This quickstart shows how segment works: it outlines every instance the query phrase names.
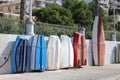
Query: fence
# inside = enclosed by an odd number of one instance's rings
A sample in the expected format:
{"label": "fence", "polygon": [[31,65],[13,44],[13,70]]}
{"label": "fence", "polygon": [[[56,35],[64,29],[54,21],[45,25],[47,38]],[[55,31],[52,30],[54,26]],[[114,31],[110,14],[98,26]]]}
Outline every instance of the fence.
{"label": "fence", "polygon": [[[58,35],[58,36],[62,34],[67,35],[71,37],[73,37],[74,32],[79,31],[79,29],[82,27],[78,26],[67,26],[61,25],[51,24],[39,22],[35,22],[35,31],[33,31],[37,34],[44,34],[45,36],[54,35]],[[25,33],[26,29],[25,31],[26,27],[26,21],[21,21],[18,19],[10,17],[9,18],[7,17],[0,17],[0,33],[11,34],[25,34],[26,32]],[[86,37],[87,39],[91,39],[92,37],[92,29],[87,27],[85,27],[86,29]],[[109,31],[105,31],[105,39],[107,40],[111,40],[111,33],[113,32]],[[116,32],[116,36],[118,41],[120,41],[120,32]]]}
{"label": "fence", "polygon": [[[71,37],[73,36],[74,32],[79,31],[79,29],[82,27],[72,26],[65,26],[61,25],[51,24],[46,23],[36,22],[35,25],[35,33],[38,34],[43,34],[47,36],[54,34],[54,35],[58,35],[65,34]],[[105,31],[105,39],[110,41],[111,39],[111,38],[113,31]],[[86,37],[87,39],[91,39],[92,37],[92,29],[87,28],[86,31]],[[116,37],[119,42],[120,40],[120,32],[116,32]]]}
{"label": "fence", "polygon": [[79,27],[71,26],[58,25],[54,24],[50,24],[46,23],[36,22],[35,27],[35,33],[38,34],[44,34],[45,36],[54,35],[58,35],[58,36],[62,34],[67,35],[71,37],[72,37],[74,32],[79,31]]}

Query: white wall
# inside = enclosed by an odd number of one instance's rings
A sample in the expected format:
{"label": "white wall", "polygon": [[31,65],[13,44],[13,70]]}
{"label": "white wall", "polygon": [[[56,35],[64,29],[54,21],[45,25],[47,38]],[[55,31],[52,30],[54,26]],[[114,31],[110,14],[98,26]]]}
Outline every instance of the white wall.
{"label": "white wall", "polygon": [[[117,44],[120,44],[120,42],[110,41],[106,41],[105,44],[106,49],[105,54],[105,63],[103,64],[107,65],[110,64],[114,64],[115,62],[115,58],[116,48]],[[93,64],[93,60],[92,49],[91,40],[86,40],[88,49],[88,61],[87,65],[90,66]]]}
{"label": "white wall", "polygon": [[[4,64],[2,63],[6,63],[4,62],[8,59],[7,63],[2,67],[0,67],[0,74],[11,73],[11,52],[13,48],[14,43],[16,39],[17,35],[13,35],[9,34],[5,35],[7,34],[0,34],[0,66]],[[28,40],[30,37],[31,36],[27,36]],[[31,40],[30,39],[30,41],[31,41]],[[10,55],[10,56],[9,57],[9,55]],[[6,59],[5,60],[5,58],[6,58]]]}
{"label": "white wall", "polygon": [[[14,42],[16,39],[16,35],[10,35],[0,34],[0,66],[6,61],[7,58],[8,60],[8,57],[11,51],[12,51],[12,47],[14,43]],[[1,68],[0,69],[0,74],[3,73],[11,73],[11,55],[10,57],[6,64]],[[6,56],[6,59],[5,58]]]}
{"label": "white wall", "polygon": [[[0,34],[0,66],[5,62],[9,55],[12,50],[13,45],[16,39],[17,35],[13,35],[7,34],[8,35],[4,34]],[[119,42],[120,44],[120,42],[108,41],[106,41],[105,45],[106,43],[106,51],[105,55],[106,53],[105,58],[105,65],[110,64],[116,63],[115,62],[115,47]],[[92,54],[92,50],[91,45],[92,47],[91,42],[91,40],[86,40],[88,49],[88,60],[87,64],[88,66],[92,66],[93,62]],[[8,61],[4,66],[5,67],[0,68],[0,74],[7,73],[11,73],[11,55]],[[28,40],[30,37],[31,36],[27,36]],[[46,38],[46,42],[47,40],[49,38]],[[6,56],[6,60],[5,58]]]}

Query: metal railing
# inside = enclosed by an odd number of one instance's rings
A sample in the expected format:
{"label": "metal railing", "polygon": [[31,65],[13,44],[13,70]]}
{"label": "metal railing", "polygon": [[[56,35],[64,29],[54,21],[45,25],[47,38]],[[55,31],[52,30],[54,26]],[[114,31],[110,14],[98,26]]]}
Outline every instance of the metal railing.
{"label": "metal railing", "polygon": [[[79,31],[81,27],[79,26],[67,26],[61,25],[51,24],[39,22],[35,22],[35,31],[33,31],[37,34],[44,34],[45,36],[54,35],[59,35],[57,36],[62,35],[67,35],[71,37],[73,37],[74,32],[75,32]],[[26,29],[25,31],[26,27],[26,21],[20,21],[19,19],[7,17],[0,17],[0,33],[11,34],[25,34],[26,32],[25,33]],[[91,39],[92,37],[92,29],[90,28],[85,27],[86,29],[86,37],[87,39]],[[112,31],[105,31],[105,39],[107,40],[111,40],[111,35]],[[120,40],[120,32],[116,32],[116,37],[119,42]]]}
{"label": "metal railing", "polygon": [[35,25],[35,33],[38,34],[44,34],[45,36],[54,35],[61,35],[62,34],[67,35],[72,37],[74,32],[78,31],[79,29],[79,27],[71,26],[58,25],[54,24],[50,24],[46,23],[36,22]]}

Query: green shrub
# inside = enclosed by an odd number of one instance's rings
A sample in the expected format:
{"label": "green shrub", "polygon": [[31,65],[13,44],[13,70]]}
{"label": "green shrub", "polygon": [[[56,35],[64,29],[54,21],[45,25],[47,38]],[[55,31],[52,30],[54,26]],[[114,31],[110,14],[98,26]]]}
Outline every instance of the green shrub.
{"label": "green shrub", "polygon": [[0,17],[0,33],[11,34],[24,34],[25,30],[25,23],[21,22],[19,22],[21,21],[14,18],[10,18],[5,16],[1,16],[3,17]]}

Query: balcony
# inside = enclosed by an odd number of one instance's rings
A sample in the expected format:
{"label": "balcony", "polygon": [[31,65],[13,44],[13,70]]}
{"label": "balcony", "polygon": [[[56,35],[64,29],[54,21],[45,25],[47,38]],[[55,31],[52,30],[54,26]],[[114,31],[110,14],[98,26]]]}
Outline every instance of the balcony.
{"label": "balcony", "polygon": [[0,0],[0,2],[6,2],[8,0]]}
{"label": "balcony", "polygon": [[45,0],[46,3],[53,3],[55,1],[53,0]]}
{"label": "balcony", "polygon": [[120,15],[117,15],[117,21],[120,22]]}
{"label": "balcony", "polygon": [[99,4],[103,4],[108,5],[108,1],[100,0],[98,0],[98,1]]}

